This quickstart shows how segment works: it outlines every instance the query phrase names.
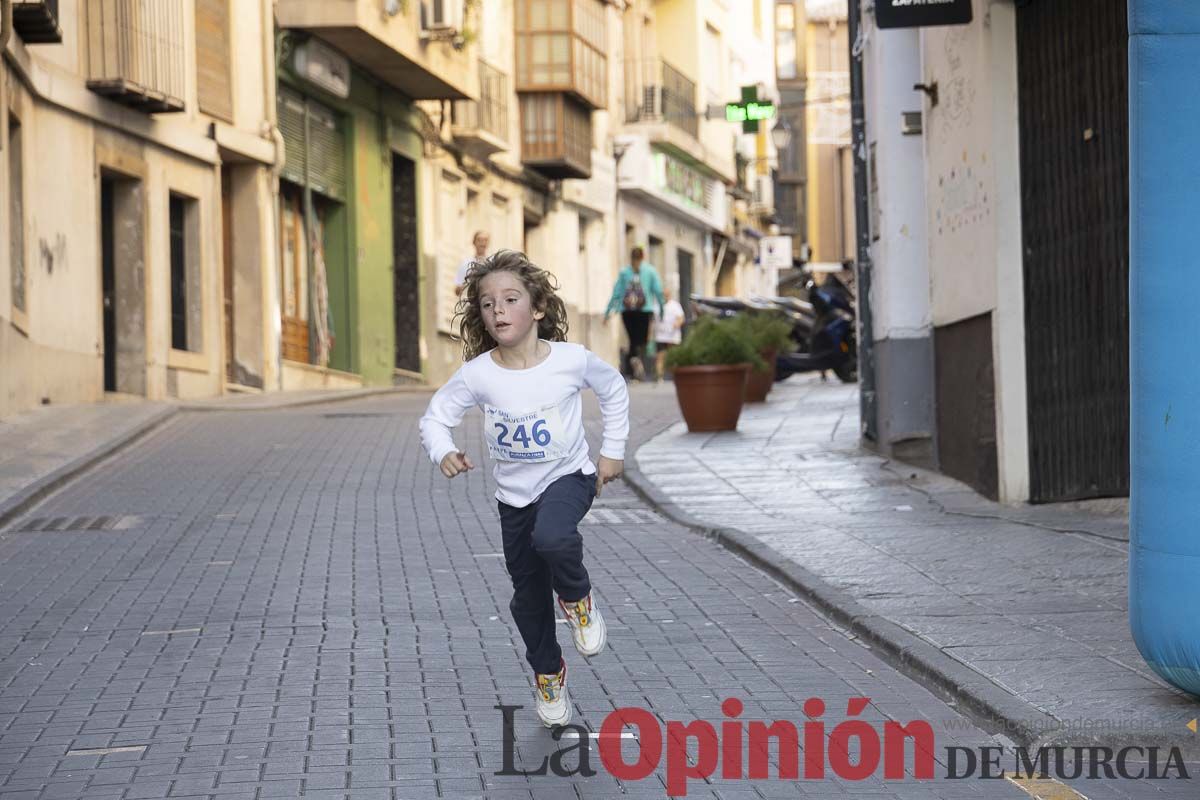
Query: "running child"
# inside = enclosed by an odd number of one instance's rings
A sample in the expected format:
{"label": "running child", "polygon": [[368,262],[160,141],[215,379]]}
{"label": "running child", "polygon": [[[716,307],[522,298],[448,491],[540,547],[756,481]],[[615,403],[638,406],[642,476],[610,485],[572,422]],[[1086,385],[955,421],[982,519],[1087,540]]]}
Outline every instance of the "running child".
{"label": "running child", "polygon": [[[456,312],[466,362],[434,396],[419,424],[423,446],[448,479],[475,467],[470,457],[456,447],[451,433],[472,406],[483,410],[484,437],[494,465],[505,561],[515,591],[509,606],[525,645],[527,661],[536,674],[536,713],[547,728],[567,724],[573,714],[566,685],[566,664],[557,641],[554,606],[556,593],[579,654],[593,657],[606,645],[606,630],[583,560],[583,541],[577,527],[605,483],[621,476],[628,430],[629,395],[622,374],[582,346],[565,342],[567,323],[565,304],[555,293],[553,277],[516,251],[501,251],[476,264],[470,272]],[[599,398],[604,425],[600,457],[593,466],[583,426],[581,390],[591,388]]]}

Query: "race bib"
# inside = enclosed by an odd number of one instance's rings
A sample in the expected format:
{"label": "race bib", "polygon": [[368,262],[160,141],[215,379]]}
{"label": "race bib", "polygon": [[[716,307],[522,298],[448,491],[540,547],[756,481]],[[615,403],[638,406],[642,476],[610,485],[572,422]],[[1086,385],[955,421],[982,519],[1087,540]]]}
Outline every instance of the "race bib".
{"label": "race bib", "polygon": [[508,461],[541,462],[557,460],[569,456],[569,444],[558,405],[550,405],[538,410],[524,413],[514,413],[488,405],[484,405],[484,431],[490,456],[494,459]]}

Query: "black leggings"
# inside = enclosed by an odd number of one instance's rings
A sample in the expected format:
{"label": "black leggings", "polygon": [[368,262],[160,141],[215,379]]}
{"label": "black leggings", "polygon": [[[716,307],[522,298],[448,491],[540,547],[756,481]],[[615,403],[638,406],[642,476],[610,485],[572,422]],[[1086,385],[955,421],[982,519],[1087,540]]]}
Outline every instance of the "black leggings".
{"label": "black leggings", "polygon": [[652,313],[644,311],[624,311],[621,316],[630,342],[624,365],[626,375],[633,375],[630,360],[634,357],[642,358],[646,346]]}

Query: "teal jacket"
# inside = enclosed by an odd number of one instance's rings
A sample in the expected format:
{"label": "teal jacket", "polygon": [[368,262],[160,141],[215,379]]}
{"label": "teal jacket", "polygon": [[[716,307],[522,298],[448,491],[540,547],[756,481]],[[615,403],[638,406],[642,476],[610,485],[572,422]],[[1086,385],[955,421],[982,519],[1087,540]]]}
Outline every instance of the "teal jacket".
{"label": "teal jacket", "polygon": [[[653,313],[657,312],[661,314],[664,303],[662,282],[655,268],[648,262],[644,261],[640,263],[639,274],[645,298],[645,303],[641,311]],[[634,281],[634,272],[631,266],[626,265],[619,273],[610,301],[606,310],[605,314],[619,313],[625,310],[623,302],[628,285]]]}

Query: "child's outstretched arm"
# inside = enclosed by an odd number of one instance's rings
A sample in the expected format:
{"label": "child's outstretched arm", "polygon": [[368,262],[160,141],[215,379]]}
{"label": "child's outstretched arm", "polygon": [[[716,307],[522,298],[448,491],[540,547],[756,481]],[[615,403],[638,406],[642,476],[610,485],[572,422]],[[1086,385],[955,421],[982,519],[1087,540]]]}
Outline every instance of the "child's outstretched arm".
{"label": "child's outstretched arm", "polygon": [[447,478],[453,478],[458,474],[474,468],[473,464],[464,452],[459,451],[453,441],[452,430],[460,423],[467,410],[476,405],[475,397],[463,378],[460,370],[440,389],[436,392],[419,424],[422,443],[432,460]]}
{"label": "child's outstretched arm", "polygon": [[620,476],[622,472],[625,448],[629,433],[629,393],[623,376],[613,367],[588,350],[584,378],[584,383],[593,390],[599,399],[603,421],[603,436],[598,464],[597,491],[598,496],[604,484]]}

